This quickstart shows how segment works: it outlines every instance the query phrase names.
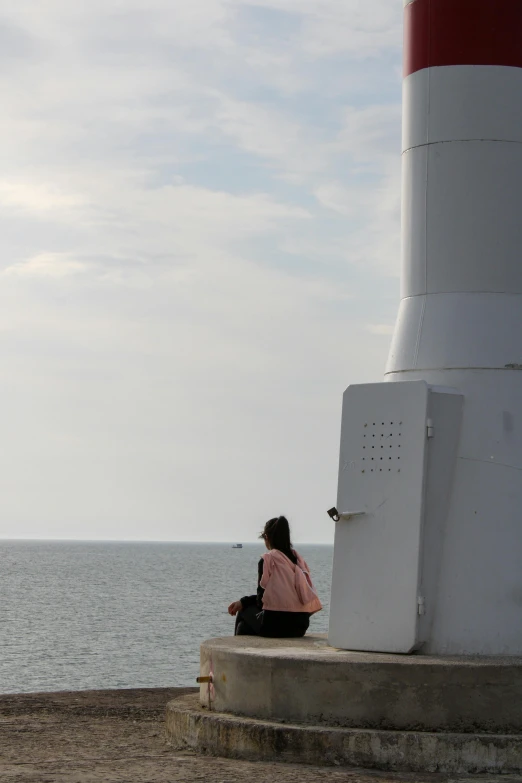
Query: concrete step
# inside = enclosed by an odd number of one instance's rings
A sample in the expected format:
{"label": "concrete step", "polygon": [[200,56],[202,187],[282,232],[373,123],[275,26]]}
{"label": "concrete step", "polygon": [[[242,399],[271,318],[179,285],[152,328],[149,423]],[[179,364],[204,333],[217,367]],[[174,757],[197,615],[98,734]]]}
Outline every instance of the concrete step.
{"label": "concrete step", "polygon": [[360,768],[410,772],[479,773],[513,774],[522,772],[522,735],[383,730],[337,727],[255,719],[207,709],[201,706],[198,696],[191,694],[169,702],[166,711],[166,736],[175,747],[189,747],[199,753],[239,759],[327,765],[347,765]]}
{"label": "concrete step", "polygon": [[[274,639],[244,636],[209,639],[201,644],[201,675],[213,675],[212,706],[218,711],[257,719],[350,728],[429,732],[522,734],[522,657],[443,657],[346,651],[329,646],[325,636],[310,634],[301,639]],[[201,704],[207,702],[207,684],[201,686]]]}

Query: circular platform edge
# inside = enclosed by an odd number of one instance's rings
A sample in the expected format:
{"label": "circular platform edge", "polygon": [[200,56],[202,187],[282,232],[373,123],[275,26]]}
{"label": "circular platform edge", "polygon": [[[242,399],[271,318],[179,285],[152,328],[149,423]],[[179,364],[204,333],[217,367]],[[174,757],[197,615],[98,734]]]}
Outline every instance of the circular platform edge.
{"label": "circular platform edge", "polygon": [[202,754],[255,761],[273,761],[322,765],[342,765],[370,769],[411,772],[484,773],[514,774],[522,772],[522,735],[463,734],[354,729],[279,723],[209,711],[202,708],[196,694],[175,699],[166,705],[166,738],[176,747],[188,747]]}
{"label": "circular platform edge", "polygon": [[[216,710],[223,713],[277,722],[376,730],[518,735],[522,732],[522,662],[448,659],[431,661],[412,656],[341,652],[328,647],[325,639],[310,637],[302,639],[261,639],[257,637],[232,637],[202,642],[200,650],[200,675],[213,674]],[[205,705],[206,685],[201,687],[201,702]]]}

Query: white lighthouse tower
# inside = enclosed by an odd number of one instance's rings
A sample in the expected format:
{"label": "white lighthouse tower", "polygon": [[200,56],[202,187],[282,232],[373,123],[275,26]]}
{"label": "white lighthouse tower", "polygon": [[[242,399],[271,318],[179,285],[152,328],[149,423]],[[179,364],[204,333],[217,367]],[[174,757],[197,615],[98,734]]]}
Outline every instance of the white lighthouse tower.
{"label": "white lighthouse tower", "polygon": [[405,5],[402,245],[402,297],[384,383],[349,386],[343,397],[337,507],[332,585],[328,640],[312,633],[299,640],[240,637],[208,640],[201,645],[200,694],[167,705],[167,733],[177,748],[181,744],[232,757],[454,774],[522,772],[522,0],[414,0]]}
{"label": "white lighthouse tower", "polygon": [[403,115],[402,250],[402,297],[384,383],[349,387],[344,394],[339,476],[329,644],[352,650],[471,655],[522,655],[522,0],[414,0],[405,4]]}

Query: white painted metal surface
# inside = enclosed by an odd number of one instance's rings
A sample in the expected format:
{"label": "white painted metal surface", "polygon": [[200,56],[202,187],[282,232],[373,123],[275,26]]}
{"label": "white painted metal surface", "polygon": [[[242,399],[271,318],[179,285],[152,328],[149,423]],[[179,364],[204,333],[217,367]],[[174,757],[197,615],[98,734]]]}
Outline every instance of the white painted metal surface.
{"label": "white painted metal surface", "polygon": [[522,141],[522,69],[502,66],[468,66],[425,68],[407,77],[404,82],[403,93],[403,150],[429,143],[462,140],[472,140]]}
{"label": "white painted metal surface", "polygon": [[402,207],[402,222],[404,235],[402,296],[413,296],[426,293],[462,292],[522,292],[522,265],[520,258],[522,243],[522,223],[519,210],[522,199],[522,144],[505,142],[455,142],[414,148],[405,153]]}
{"label": "white painted metal surface", "polygon": [[[438,514],[440,521],[430,525],[428,515],[435,513],[436,498],[442,499],[444,493],[428,491],[426,498],[426,530],[435,530],[431,543],[426,540],[424,553],[428,567],[435,576],[430,579],[428,610],[431,614],[429,631],[419,635],[425,640],[421,650],[428,654],[487,655],[506,654],[517,655],[522,651],[522,471],[521,425],[522,370],[443,369],[437,370],[397,373],[387,376],[389,380],[409,378],[425,380],[432,384],[447,384],[448,380],[463,393],[464,404],[451,488],[448,494],[448,508]],[[452,418],[444,414],[445,430],[455,429]],[[437,424],[430,448],[438,444]],[[443,461],[454,465],[449,450]],[[432,470],[427,468],[428,488],[432,477]]]}
{"label": "white painted metal surface", "polygon": [[[421,552],[423,613],[416,633],[423,652],[434,654],[522,654],[522,112],[522,68],[469,64],[421,68],[404,79],[402,226],[402,300],[387,367],[386,381],[422,380],[435,387],[451,387],[461,392],[465,403],[434,396],[434,436],[429,442],[426,474],[425,547]],[[336,539],[333,580],[337,611],[343,594],[353,618],[365,608],[365,595],[348,592],[345,559],[341,556]],[[371,547],[346,555],[363,575],[381,544],[377,538]],[[384,616],[378,621],[389,630],[379,649],[388,650],[396,638]],[[332,614],[330,638],[338,638],[342,614]],[[403,524],[396,513],[386,518],[391,528]],[[442,417],[444,446],[439,439],[437,417]],[[345,552],[349,534],[345,532],[338,539]],[[339,531],[348,531],[353,522],[338,523]],[[416,497],[421,488],[411,483],[411,491]],[[363,529],[364,517],[354,523]]]}
{"label": "white painted metal surface", "polygon": [[419,611],[418,644],[420,650],[425,652],[429,643],[436,618],[440,592],[444,587],[441,575],[441,566],[448,536],[448,512],[454,487],[457,459],[459,450],[463,408],[463,396],[451,388],[431,386],[428,407],[428,455],[425,488],[425,495],[419,591],[422,612]]}
{"label": "white painted metal surface", "polygon": [[416,147],[406,152],[403,206],[403,229],[407,237],[404,246],[405,287],[402,295],[461,291],[496,292],[522,292],[522,265],[520,258],[522,243],[522,222],[520,218],[520,206],[522,202],[522,144],[505,142],[458,142]]}
{"label": "white painted metal surface", "polygon": [[[429,627],[424,626],[424,651],[437,654],[522,654],[522,256],[522,69],[502,66],[450,66],[422,69],[404,80],[402,229],[403,233],[402,300],[387,367],[387,380],[423,379],[429,383],[455,387],[464,393],[465,402],[451,493],[440,534],[424,555],[426,571],[440,575],[431,580],[436,596],[435,606],[427,605]],[[427,517],[435,503],[434,495],[427,498]]]}
{"label": "white painted metal surface", "polygon": [[429,147],[425,146],[413,149],[403,155],[401,208],[402,244],[401,296],[406,297],[426,293],[426,264],[427,246],[426,233],[427,207],[426,203]]}
{"label": "white painted metal surface", "polygon": [[422,382],[397,384],[374,384],[349,387],[344,393],[337,506],[341,519],[336,524],[332,591],[330,609],[329,643],[333,646],[356,650],[396,652],[409,652],[417,646],[418,594],[424,491],[424,473],[427,443],[428,386]]}
{"label": "white painted metal surface", "polygon": [[472,293],[449,293],[405,298],[401,303],[386,369],[387,373],[424,369],[479,368],[511,369],[522,363],[521,332],[522,294]]}

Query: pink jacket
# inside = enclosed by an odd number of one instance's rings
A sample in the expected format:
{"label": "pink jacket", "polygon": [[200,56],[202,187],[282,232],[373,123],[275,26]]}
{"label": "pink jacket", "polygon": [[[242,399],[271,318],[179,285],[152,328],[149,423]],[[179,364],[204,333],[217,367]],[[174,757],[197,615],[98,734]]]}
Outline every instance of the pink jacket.
{"label": "pink jacket", "polygon": [[312,582],[307,564],[296,551],[297,565],[294,565],[290,559],[277,549],[273,549],[263,555],[263,574],[259,585],[264,588],[263,603],[263,609],[275,611],[306,612],[312,614],[323,609]]}

